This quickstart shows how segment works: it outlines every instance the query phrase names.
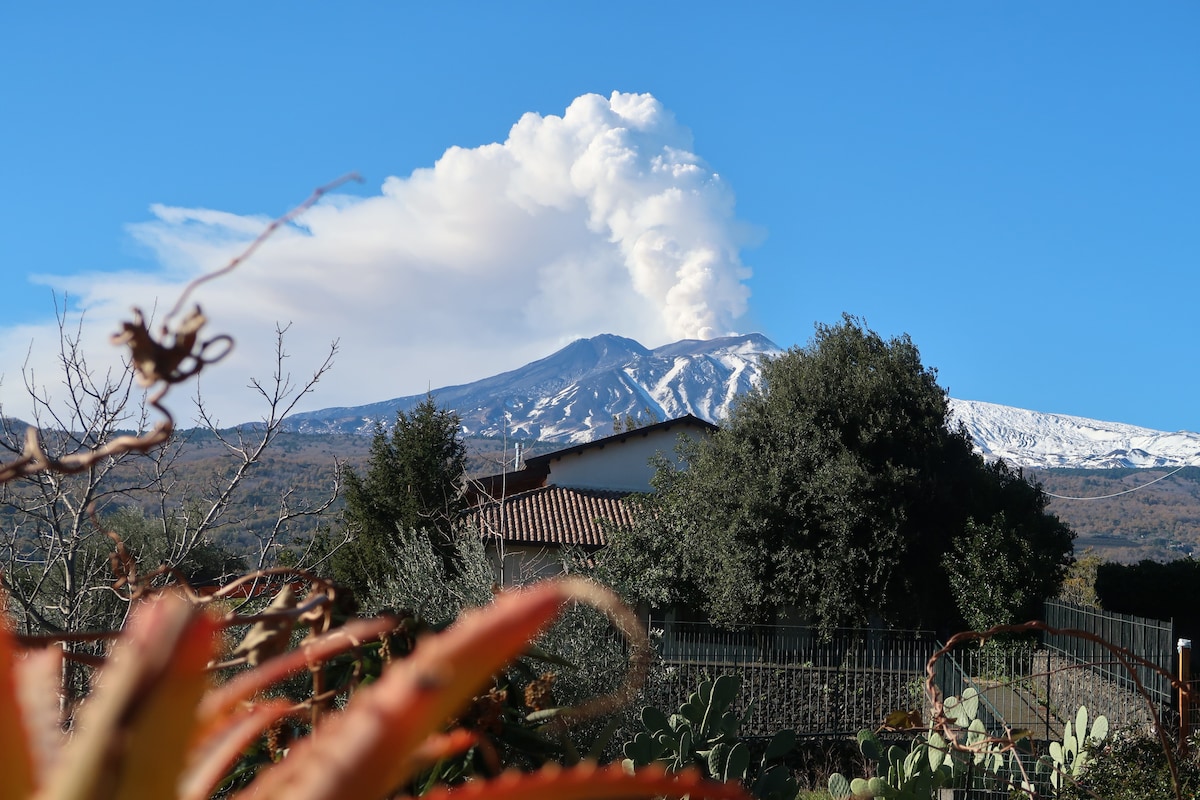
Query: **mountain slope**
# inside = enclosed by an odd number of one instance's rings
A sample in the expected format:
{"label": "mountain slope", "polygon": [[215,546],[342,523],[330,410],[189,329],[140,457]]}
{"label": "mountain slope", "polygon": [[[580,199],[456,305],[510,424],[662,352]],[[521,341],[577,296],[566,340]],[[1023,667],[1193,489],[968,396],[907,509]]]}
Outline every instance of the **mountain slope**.
{"label": "mountain slope", "polygon": [[[780,355],[781,349],[759,333],[704,341],[684,340],[650,350],[630,339],[608,334],[575,341],[554,354],[517,369],[471,383],[433,391],[438,403],[458,411],[466,435],[499,436],[505,431],[521,438],[568,444],[584,442],[611,432],[613,416],[652,414],[662,420],[690,413],[715,423],[726,416],[736,397],[760,382],[760,358]],[[1066,415],[1041,413],[984,402],[950,399],[952,416],[966,426],[979,451],[987,458],[1003,458],[1016,467],[1098,469],[1200,466],[1200,433],[1171,433]],[[335,408],[294,415],[287,420],[288,429],[304,433],[371,433],[377,421],[390,426],[399,410],[412,408],[423,396],[410,396],[352,408]]]}
{"label": "mountain slope", "polygon": [[[759,333],[703,341],[685,340],[651,350],[630,339],[608,334],[576,341],[553,354],[521,368],[468,384],[434,390],[438,403],[456,410],[462,419],[465,435],[497,436],[504,432],[507,419],[509,435],[570,444],[584,442],[611,432],[613,415],[644,415],[646,411],[662,420],[690,413],[714,421],[724,417],[734,399],[757,383],[759,357],[782,351]],[[390,425],[399,410],[412,408],[423,396],[409,396],[352,408],[335,408],[293,415],[287,421],[288,429],[305,433],[370,433],[377,422]]]}
{"label": "mountain slope", "polygon": [[1036,412],[984,402],[951,399],[952,415],[965,425],[980,452],[987,458],[1002,458],[1016,466],[1042,468],[1072,468],[1095,469],[1200,466],[1200,434],[1183,431],[1168,433],[1120,423],[1104,422],[1074,416]]}

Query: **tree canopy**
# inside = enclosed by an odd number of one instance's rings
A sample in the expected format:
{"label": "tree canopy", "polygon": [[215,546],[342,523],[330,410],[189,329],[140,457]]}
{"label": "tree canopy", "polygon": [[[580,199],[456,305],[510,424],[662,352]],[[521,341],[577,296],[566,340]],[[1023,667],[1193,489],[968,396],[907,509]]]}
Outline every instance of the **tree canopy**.
{"label": "tree canopy", "polygon": [[1000,616],[1019,615],[1056,590],[1071,559],[1073,533],[1046,512],[1044,494],[1002,464],[988,465],[974,452],[966,431],[949,427],[948,396],[907,335],[886,340],[852,316],[845,316],[839,325],[818,325],[812,342],[764,363],[762,387],[746,395],[713,437],[683,445],[676,460],[662,459],[655,479],[656,493],[645,497],[636,528],[615,533],[606,566],[635,599],[661,606],[678,601],[694,604],[720,625],[735,626],[770,620],[778,611],[793,608],[825,627],[863,623],[876,616],[901,624],[950,627],[961,624],[960,610],[980,603],[978,576],[960,563],[954,544],[977,538],[980,546],[1006,545],[1004,556],[1023,592],[992,603]]}
{"label": "tree canopy", "polygon": [[1137,564],[1105,563],[1097,565],[1095,591],[1101,606],[1111,611],[1160,620],[1173,620],[1175,633],[1181,637],[1200,641],[1200,562],[1191,557],[1163,563],[1144,559]]}
{"label": "tree canopy", "polygon": [[465,469],[466,449],[461,437],[461,420],[452,410],[439,408],[430,394],[409,412],[401,410],[390,433],[380,425],[376,428],[365,475],[361,476],[349,469],[346,475],[346,518],[353,540],[334,555],[333,570],[335,579],[363,594],[371,584],[380,585],[391,571],[391,560],[404,532],[415,531],[428,538],[447,575],[453,577],[457,571],[453,531],[464,505],[459,485]]}

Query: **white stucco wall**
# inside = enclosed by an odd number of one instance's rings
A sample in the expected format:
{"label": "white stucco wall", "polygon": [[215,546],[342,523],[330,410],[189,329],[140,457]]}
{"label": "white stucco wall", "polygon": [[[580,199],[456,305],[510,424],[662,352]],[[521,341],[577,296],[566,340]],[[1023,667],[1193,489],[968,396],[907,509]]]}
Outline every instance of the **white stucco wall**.
{"label": "white stucco wall", "polygon": [[602,447],[594,447],[551,460],[548,484],[574,488],[643,492],[652,491],[650,480],[654,473],[648,461],[658,452],[670,458],[675,458],[675,447],[681,432],[695,438],[706,435],[696,427],[672,425],[668,428],[606,444]]}

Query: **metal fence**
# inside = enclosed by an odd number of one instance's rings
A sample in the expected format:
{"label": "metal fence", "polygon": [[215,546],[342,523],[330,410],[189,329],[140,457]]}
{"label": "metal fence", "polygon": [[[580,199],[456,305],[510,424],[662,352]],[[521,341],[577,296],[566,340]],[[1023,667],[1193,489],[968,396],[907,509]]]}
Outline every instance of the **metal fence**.
{"label": "metal fence", "polygon": [[[930,632],[874,629],[838,629],[827,635],[804,626],[759,626],[731,632],[703,623],[652,621],[651,634],[664,667],[647,687],[647,701],[664,710],[677,708],[704,678],[731,673],[741,678],[741,691],[734,711],[747,714],[740,734],[764,737],[788,727],[805,736],[848,736],[863,728],[877,729],[891,711],[919,709],[927,714],[925,691],[927,661],[941,645]],[[1043,638],[964,646],[944,655],[935,665],[935,684],[945,698],[972,688],[980,695],[978,715],[991,735],[1003,737],[1018,729],[1029,730],[1036,752],[1023,757],[1030,769],[1037,754],[1063,735],[1063,723],[1074,718],[1079,705],[1087,705],[1092,718],[1103,713],[1113,726],[1143,728],[1177,724],[1169,679],[1146,667],[1136,673],[1153,699],[1151,708],[1135,690],[1135,680],[1099,645],[1077,637],[1048,635]],[[1086,630],[1170,671],[1174,657],[1169,623],[1101,612],[1057,602],[1046,605],[1046,620],[1053,628]],[[958,790],[955,796],[975,800],[1009,796],[999,779],[980,777],[974,789]],[[1200,720],[1199,707],[1192,711],[1194,731]]]}
{"label": "metal fence", "polygon": [[[728,672],[742,679],[741,703],[755,700],[744,727],[745,735],[766,736],[786,727],[806,735],[851,735],[863,727],[877,728],[891,711],[924,708],[925,663],[940,645],[930,632],[880,629],[838,629],[827,635],[805,626],[757,626],[731,632],[703,623],[654,621],[652,632],[665,669],[650,692],[659,708],[678,707],[703,679]],[[1071,635],[1047,635],[1041,640],[988,648],[963,647],[938,662],[935,681],[944,696],[959,695],[970,685],[983,699],[981,714],[989,729],[998,734],[1006,726],[1030,730],[1035,738],[1045,740],[1061,737],[1063,720],[1071,719],[1081,704],[1120,727],[1173,723],[1175,697],[1169,678],[1143,665],[1135,671],[1153,702],[1149,708],[1130,673],[1099,644]],[[1173,658],[1170,624],[1053,602],[1046,605],[1046,622],[1056,628],[1088,631],[1170,671]]]}
{"label": "metal fence", "polygon": [[665,667],[664,676],[648,688],[659,708],[677,708],[704,678],[726,673],[741,677],[740,714],[754,700],[741,732],[748,736],[768,736],[785,727],[804,735],[853,735],[859,728],[876,728],[890,711],[921,707],[926,664],[937,643],[929,632],[865,629],[838,629],[826,635],[804,626],[757,626],[738,631],[725,631],[703,623],[655,622],[652,634]]}
{"label": "metal fence", "polygon": [[962,696],[969,687],[979,695],[978,716],[991,736],[1006,736],[1008,728],[1022,728],[1030,731],[1036,737],[1050,738],[1053,732],[1042,703],[1032,688],[1029,678],[1033,673],[1034,654],[1031,648],[1013,648],[983,651],[973,647],[946,653],[935,663],[935,683],[943,697]]}
{"label": "metal fence", "polygon": [[1144,665],[1135,665],[1133,674],[1101,644],[1076,636],[1046,634],[1043,638],[1045,647],[1060,654],[1073,664],[1083,666],[1113,685],[1127,692],[1135,692],[1139,680],[1157,705],[1164,708],[1172,706],[1174,695],[1169,676],[1173,670],[1175,651],[1172,621],[1155,620],[1080,606],[1060,601],[1048,601],[1045,605],[1045,622],[1054,628],[1081,630],[1093,634],[1158,666],[1166,675]]}

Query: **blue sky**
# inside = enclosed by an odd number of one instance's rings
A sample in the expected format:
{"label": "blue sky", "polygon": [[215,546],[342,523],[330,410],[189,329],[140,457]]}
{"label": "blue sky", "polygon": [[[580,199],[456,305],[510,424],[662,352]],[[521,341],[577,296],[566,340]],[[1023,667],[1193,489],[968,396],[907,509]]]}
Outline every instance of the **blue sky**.
{"label": "blue sky", "polygon": [[207,375],[201,390],[227,424],[257,416],[248,379],[270,375],[269,341],[276,322],[290,323],[288,366],[300,375],[315,366],[329,340],[340,339],[339,364],[303,408],[365,403],[476,379],[547,354],[573,337],[613,331],[655,346],[683,336],[760,330],[784,347],[808,341],[815,322],[834,322],[847,310],[887,336],[908,332],[954,396],[1172,430],[1200,430],[1197,308],[1200,303],[1200,5],[1190,2],[871,2],[758,4],[749,11],[728,3],[233,3],[5,4],[0,11],[0,255],[5,301],[0,312],[0,401],[16,413],[26,356],[41,382],[53,376],[53,291],[81,311],[97,365],[112,357],[105,341],[130,304],[168,306],[184,283],[236,251],[257,226],[303,199],[315,187],[352,169],[365,178],[266,246],[255,260],[198,293],[214,328],[238,337],[237,353]]}

